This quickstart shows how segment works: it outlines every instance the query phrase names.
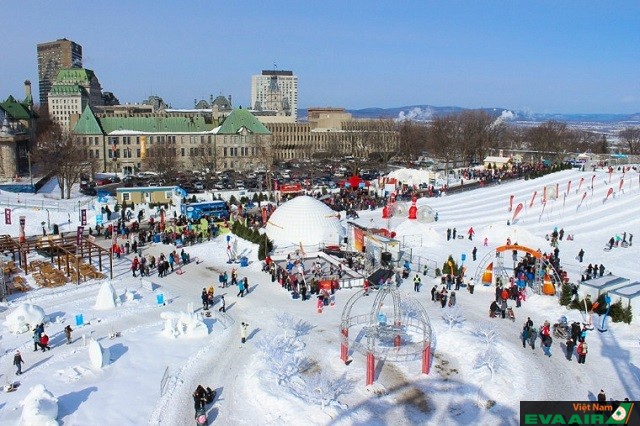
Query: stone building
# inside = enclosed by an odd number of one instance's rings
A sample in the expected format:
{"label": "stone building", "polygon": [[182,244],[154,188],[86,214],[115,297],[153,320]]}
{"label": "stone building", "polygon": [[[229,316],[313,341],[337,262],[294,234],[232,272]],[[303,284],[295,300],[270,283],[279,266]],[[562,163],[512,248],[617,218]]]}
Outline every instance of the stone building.
{"label": "stone building", "polygon": [[25,85],[25,99],[21,102],[16,100],[13,96],[9,96],[4,102],[0,102],[0,175],[6,179],[18,176],[28,176],[30,172],[30,160],[29,153],[35,144],[37,116],[33,110],[33,101],[30,81],[26,80]]}
{"label": "stone building", "polygon": [[87,157],[97,165],[97,171],[111,172],[134,173],[144,169],[147,156],[159,147],[164,151],[177,158],[179,168],[183,170],[206,169],[214,170],[233,169],[242,171],[251,170],[260,165],[266,167],[270,165],[271,154],[268,148],[270,144],[270,131],[246,110],[238,109],[233,110],[226,115],[219,112],[218,104],[214,104],[213,109],[207,113],[201,110],[171,110],[153,113],[121,114],[112,112],[104,113],[96,113],[90,107],[86,107],[73,129],[73,133],[79,138],[79,142]]}

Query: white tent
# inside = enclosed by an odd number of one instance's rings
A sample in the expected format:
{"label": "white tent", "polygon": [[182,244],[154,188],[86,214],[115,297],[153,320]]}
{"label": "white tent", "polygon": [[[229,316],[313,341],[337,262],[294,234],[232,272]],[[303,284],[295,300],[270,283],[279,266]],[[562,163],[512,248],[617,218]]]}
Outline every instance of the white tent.
{"label": "white tent", "polygon": [[630,303],[632,308],[632,312],[635,317],[640,317],[640,282],[636,281],[632,283],[616,289],[609,292],[611,298],[611,302],[614,303],[620,298],[624,307],[628,306]]}
{"label": "white tent", "polygon": [[273,213],[266,224],[265,233],[279,246],[284,247],[292,245],[315,246],[324,244],[329,245],[338,245],[344,232],[337,213],[324,203],[308,196],[299,196],[282,204]]}
{"label": "white tent", "polygon": [[601,294],[612,291],[628,284],[630,280],[626,278],[620,277],[613,275],[605,275],[605,276],[581,282],[579,287],[579,291],[582,297],[589,295],[592,301],[595,301]]}

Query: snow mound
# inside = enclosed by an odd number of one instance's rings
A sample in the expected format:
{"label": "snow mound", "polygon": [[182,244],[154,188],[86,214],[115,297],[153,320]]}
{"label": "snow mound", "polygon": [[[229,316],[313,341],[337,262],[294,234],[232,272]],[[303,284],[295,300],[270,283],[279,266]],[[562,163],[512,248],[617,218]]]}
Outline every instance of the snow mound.
{"label": "snow mound", "polygon": [[435,177],[434,173],[427,170],[409,169],[398,169],[400,170],[395,170],[389,173],[388,177],[397,179],[401,183],[409,185],[418,185],[422,183],[429,183],[431,178]]}
{"label": "snow mound", "polygon": [[91,366],[97,370],[109,364],[110,360],[110,350],[103,348],[97,340],[91,339],[88,346],[88,352]]}
{"label": "snow mound", "polygon": [[396,239],[402,240],[402,237],[416,235],[420,235],[422,243],[421,246],[428,247],[434,247],[440,245],[443,241],[443,237],[436,231],[427,224],[419,221],[407,219],[399,224],[395,229],[396,235]]}
{"label": "snow mound", "polygon": [[526,229],[519,226],[513,225],[509,226],[505,224],[497,223],[485,227],[475,234],[482,240],[488,238],[489,243],[500,245],[506,244],[508,238],[512,244],[518,243],[518,245],[525,246],[535,250],[540,249],[544,252],[549,243],[545,239],[534,235]]}
{"label": "snow mound", "polygon": [[208,334],[208,328],[199,315],[199,314],[184,312],[174,312],[168,311],[161,313],[161,317],[164,321],[164,328],[162,334],[168,337],[176,338],[183,337],[206,337]]}
{"label": "snow mound", "polygon": [[119,298],[113,286],[110,282],[106,281],[101,285],[95,304],[95,309],[102,310],[106,310],[115,308],[119,302]]}
{"label": "snow mound", "polygon": [[23,408],[20,425],[25,426],[56,426],[59,424],[56,419],[58,415],[58,399],[51,394],[41,383],[32,387],[29,393],[25,398],[23,402]]}
{"label": "snow mound", "polygon": [[38,324],[48,322],[49,320],[44,311],[40,306],[25,303],[21,305],[11,313],[7,315],[7,318],[4,324],[12,334],[16,334],[28,332]]}

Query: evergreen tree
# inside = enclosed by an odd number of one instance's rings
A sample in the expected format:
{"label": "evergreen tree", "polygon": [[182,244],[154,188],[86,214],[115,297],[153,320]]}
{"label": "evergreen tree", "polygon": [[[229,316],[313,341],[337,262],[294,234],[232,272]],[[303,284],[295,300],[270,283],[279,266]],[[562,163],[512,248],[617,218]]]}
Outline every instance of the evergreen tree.
{"label": "evergreen tree", "polygon": [[609,312],[609,316],[610,316],[613,322],[621,322],[623,321],[624,313],[624,308],[622,304],[622,300],[618,298],[618,301],[617,301],[611,305]]}
{"label": "evergreen tree", "polygon": [[443,275],[444,274],[449,274],[454,275],[454,276],[458,274],[458,266],[454,259],[453,258],[450,254],[447,260],[443,265],[442,270]]}
{"label": "evergreen tree", "polygon": [[632,320],[633,316],[631,304],[630,303],[624,308],[623,313],[623,322],[630,324]]}
{"label": "evergreen tree", "polygon": [[566,283],[563,283],[561,289],[560,303],[562,306],[566,306],[570,304],[572,300],[572,293],[570,284]]}

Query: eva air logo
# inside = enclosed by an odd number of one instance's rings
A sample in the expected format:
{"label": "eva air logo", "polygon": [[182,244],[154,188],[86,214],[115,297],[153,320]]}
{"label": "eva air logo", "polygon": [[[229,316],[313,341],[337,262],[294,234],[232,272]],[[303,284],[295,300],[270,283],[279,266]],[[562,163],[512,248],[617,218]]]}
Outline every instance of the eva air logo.
{"label": "eva air logo", "polygon": [[623,402],[613,413],[609,419],[607,420],[606,424],[623,424],[623,425],[627,424],[630,415],[634,404],[633,403]]}

